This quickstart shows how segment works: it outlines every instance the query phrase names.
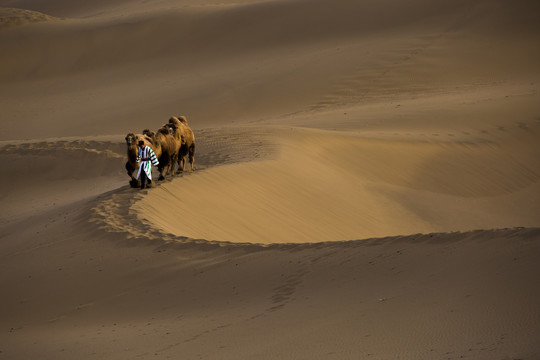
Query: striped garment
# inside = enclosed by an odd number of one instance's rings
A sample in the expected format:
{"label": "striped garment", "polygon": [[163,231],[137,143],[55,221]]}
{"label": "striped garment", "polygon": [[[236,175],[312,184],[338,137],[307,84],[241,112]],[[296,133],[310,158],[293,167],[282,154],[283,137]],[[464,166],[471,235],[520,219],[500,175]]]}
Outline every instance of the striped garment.
{"label": "striped garment", "polygon": [[137,180],[141,180],[141,170],[144,170],[149,180],[153,179],[152,178],[151,173],[151,165],[158,166],[159,162],[155,154],[152,149],[148,146],[144,147],[146,148],[139,147],[136,161],[138,162],[140,161],[138,174],[137,176]]}

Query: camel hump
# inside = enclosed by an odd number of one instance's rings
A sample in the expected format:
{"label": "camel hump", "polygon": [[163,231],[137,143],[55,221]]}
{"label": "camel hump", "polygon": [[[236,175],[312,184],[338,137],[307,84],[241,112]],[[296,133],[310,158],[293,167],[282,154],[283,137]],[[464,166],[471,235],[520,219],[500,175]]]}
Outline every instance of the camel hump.
{"label": "camel hump", "polygon": [[158,131],[158,133],[166,135],[170,135],[170,130],[166,127],[165,126],[161,128]]}
{"label": "camel hump", "polygon": [[152,132],[152,131],[148,129],[144,129],[142,132],[143,135],[148,137],[150,138],[154,136],[154,132]]}
{"label": "camel hump", "polygon": [[170,120],[169,118],[169,123],[172,124],[176,124],[181,123],[185,125],[189,125],[188,124],[186,116],[182,116],[184,115],[176,117],[177,116],[171,116]]}
{"label": "camel hump", "polygon": [[143,140],[146,144],[151,146],[151,147],[156,145],[155,140],[155,133],[154,133],[150,130],[146,129],[142,132],[144,133],[140,136],[136,136],[138,137],[138,140]]}

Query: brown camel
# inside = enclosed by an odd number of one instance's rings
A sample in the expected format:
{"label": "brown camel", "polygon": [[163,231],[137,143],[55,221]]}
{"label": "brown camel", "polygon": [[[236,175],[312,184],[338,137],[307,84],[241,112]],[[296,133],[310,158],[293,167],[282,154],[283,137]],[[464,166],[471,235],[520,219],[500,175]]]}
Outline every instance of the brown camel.
{"label": "brown camel", "polygon": [[139,183],[137,179],[137,176],[139,165],[136,161],[138,150],[138,141],[143,140],[147,146],[151,147],[155,151],[153,146],[147,137],[141,134],[128,133],[125,138],[127,146],[127,156],[128,160],[125,165],[127,172],[127,174],[131,177],[130,184],[133,187],[138,187]]}
{"label": "brown camel", "polygon": [[178,137],[173,128],[168,123],[161,126],[163,127],[158,130],[163,133],[167,132],[172,138],[174,141],[174,148],[172,149],[173,153],[171,156],[170,172],[173,173],[178,162],[178,158],[181,147],[182,146],[184,142],[184,138],[180,136],[181,137]]}
{"label": "brown camel", "polygon": [[168,128],[162,127],[155,133],[150,130],[146,129],[142,132],[150,141],[153,145],[152,148],[154,151],[159,162],[158,168],[160,175],[158,180],[165,180],[164,173],[165,169],[167,168],[167,175],[173,174],[174,164],[176,163],[178,154],[178,144]]}
{"label": "brown camel", "polygon": [[178,172],[184,171],[185,163],[185,157],[189,156],[190,168],[192,171],[194,168],[195,140],[194,134],[188,124],[185,116],[174,117],[174,116],[169,119],[169,126],[173,131],[173,135],[179,142],[180,140],[181,146],[178,155],[178,163],[179,167]]}

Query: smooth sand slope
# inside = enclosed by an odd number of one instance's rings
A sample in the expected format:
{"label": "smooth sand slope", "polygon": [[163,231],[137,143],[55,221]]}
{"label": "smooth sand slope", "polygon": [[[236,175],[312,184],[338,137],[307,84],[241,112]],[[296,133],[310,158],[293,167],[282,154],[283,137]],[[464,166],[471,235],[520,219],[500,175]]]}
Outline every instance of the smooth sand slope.
{"label": "smooth sand slope", "polygon": [[463,134],[443,134],[443,140],[438,136],[424,136],[402,135],[380,138],[345,132],[294,129],[276,130],[274,139],[282,144],[276,159],[218,167],[194,174],[184,179],[162,185],[132,207],[144,221],[176,235],[213,240],[266,243],[319,242],[406,234],[538,225],[540,210],[540,141],[540,125],[533,129],[508,129],[501,137],[485,136],[483,140],[471,141]]}
{"label": "smooth sand slope", "polygon": [[[397,1],[309,0],[229,1],[191,0],[130,1],[0,0],[0,202],[0,359],[536,359],[540,358],[540,129],[540,9],[536,1]],[[142,191],[130,188],[125,170],[125,133],[157,128],[172,115],[187,115],[197,140],[196,170]]]}

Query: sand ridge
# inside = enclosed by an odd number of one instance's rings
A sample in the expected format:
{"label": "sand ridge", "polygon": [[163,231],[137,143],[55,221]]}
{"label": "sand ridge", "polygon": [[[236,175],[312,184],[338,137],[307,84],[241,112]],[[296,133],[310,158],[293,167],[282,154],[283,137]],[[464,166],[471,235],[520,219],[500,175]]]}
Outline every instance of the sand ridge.
{"label": "sand ridge", "polygon": [[14,26],[18,26],[26,24],[31,23],[46,21],[58,20],[57,18],[35,11],[27,10],[23,9],[9,8],[0,8],[0,29]]}
{"label": "sand ridge", "polygon": [[[388,236],[422,232],[467,230],[498,227],[537,226],[539,179],[538,148],[531,152],[531,142],[522,147],[509,136],[506,141],[469,143],[457,139],[441,142],[410,139],[374,139],[357,134],[290,128],[277,131],[281,144],[278,159],[220,166],[165,184],[134,204],[132,208],[147,224],[177,235],[218,241],[267,243],[316,242]],[[536,130],[527,136],[536,137]]]}

